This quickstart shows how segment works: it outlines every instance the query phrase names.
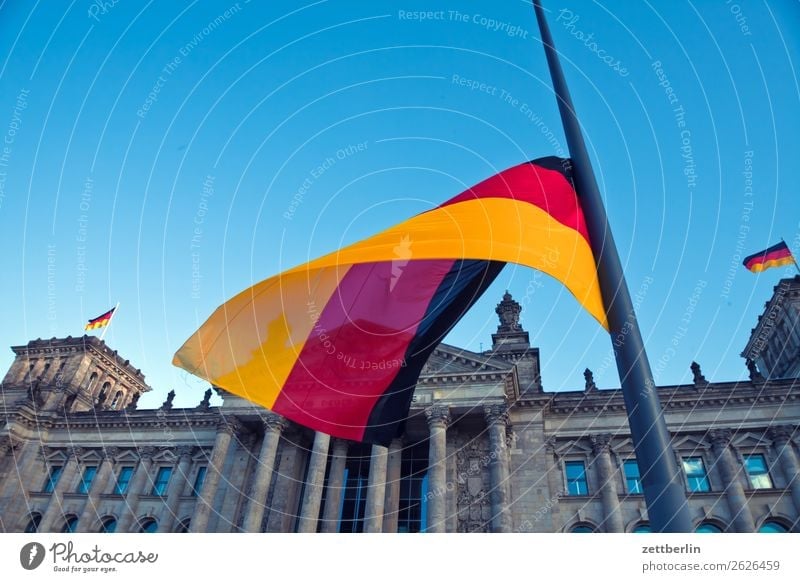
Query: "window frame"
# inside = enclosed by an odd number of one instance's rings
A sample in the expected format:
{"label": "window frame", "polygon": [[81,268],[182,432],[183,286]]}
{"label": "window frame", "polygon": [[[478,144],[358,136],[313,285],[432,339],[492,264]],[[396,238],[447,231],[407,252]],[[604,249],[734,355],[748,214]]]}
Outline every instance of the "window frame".
{"label": "window frame", "polygon": [[[688,493],[707,493],[713,491],[707,466],[702,455],[681,456],[681,466],[685,479],[686,489]],[[691,479],[700,479],[701,477],[694,473],[690,475],[688,471],[687,472],[686,462],[694,459],[698,460],[703,471],[702,476],[703,481],[706,485],[706,489],[697,489],[693,488]]]}
{"label": "window frame", "polygon": [[[748,487],[752,490],[769,490],[775,488],[775,483],[770,473],[768,460],[766,455],[762,453],[752,453],[742,455],[743,467],[747,477]],[[749,461],[754,458],[759,458],[763,465],[763,473],[754,474],[750,472]],[[765,487],[757,486],[754,481],[754,477],[765,477],[769,484],[769,486]]]}
{"label": "window frame", "polygon": [[[565,488],[565,492],[566,496],[571,497],[587,496],[591,494],[589,486],[587,463],[584,459],[565,459],[563,463],[563,473]],[[570,491],[570,487],[571,481],[569,475],[568,467],[578,465],[579,463],[582,469],[583,481],[585,488],[585,492],[581,493],[579,489],[578,492],[574,493]]]}
{"label": "window frame", "polygon": [[[116,476],[115,485],[113,491],[113,495],[126,495],[130,487],[130,483],[134,475],[135,467],[130,465],[124,465],[126,466],[121,466],[119,471]],[[120,478],[126,470],[130,470],[128,478],[124,481],[124,488],[120,489]]]}
{"label": "window frame", "polygon": [[190,496],[195,497],[199,497],[203,487],[205,480],[207,476],[207,465],[202,465],[197,468],[194,479],[192,482],[192,486]]}
{"label": "window frame", "polygon": [[[173,466],[161,466],[157,469],[155,478],[153,480],[153,486],[150,494],[153,496],[163,497],[167,495],[170,481],[172,477],[173,470]],[[162,475],[166,474],[166,479],[162,479]]]}
{"label": "window frame", "polygon": [[[626,492],[630,495],[643,495],[643,487],[641,474],[638,462],[635,458],[631,459],[623,459],[623,477],[625,481]],[[638,491],[631,491],[630,481],[631,477],[628,476],[627,468],[630,464],[636,468],[636,474],[635,479]]]}
{"label": "window frame", "polygon": [[64,464],[58,465],[51,465],[49,471],[42,489],[42,493],[53,493],[58,485],[64,471]]}
{"label": "window frame", "polygon": [[[98,469],[98,465],[86,465],[84,468],[79,482],[74,493],[88,495],[94,480],[96,477]],[[87,478],[87,475],[91,470],[91,474]]]}

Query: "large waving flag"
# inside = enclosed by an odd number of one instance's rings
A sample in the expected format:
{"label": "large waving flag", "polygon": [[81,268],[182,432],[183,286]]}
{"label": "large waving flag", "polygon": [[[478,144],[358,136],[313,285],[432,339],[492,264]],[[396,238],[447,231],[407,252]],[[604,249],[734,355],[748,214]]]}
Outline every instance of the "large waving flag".
{"label": "large waving flag", "polygon": [[265,280],[244,291],[220,306],[177,352],[172,363],[220,387],[315,430],[346,439],[386,444],[401,432],[420,371],[435,347],[489,286],[506,262],[511,262],[541,270],[559,280],[603,326],[607,324],[583,213],[572,185],[570,160],[550,157],[519,165],[493,176],[434,209],[418,215],[369,238]]}

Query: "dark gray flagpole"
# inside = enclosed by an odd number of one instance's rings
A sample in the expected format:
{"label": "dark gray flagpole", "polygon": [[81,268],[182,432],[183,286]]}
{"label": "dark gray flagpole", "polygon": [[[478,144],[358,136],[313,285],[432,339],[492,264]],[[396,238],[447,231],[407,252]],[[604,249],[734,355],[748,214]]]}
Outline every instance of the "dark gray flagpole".
{"label": "dark gray flagpole", "polygon": [[628,288],[586,147],[540,0],[533,0],[535,10],[572,161],[574,182],[584,213],[597,266],[599,279],[632,437],[641,474],[644,494],[652,530],[658,532],[688,532],[692,529],[682,477],[671,449],[669,436]]}

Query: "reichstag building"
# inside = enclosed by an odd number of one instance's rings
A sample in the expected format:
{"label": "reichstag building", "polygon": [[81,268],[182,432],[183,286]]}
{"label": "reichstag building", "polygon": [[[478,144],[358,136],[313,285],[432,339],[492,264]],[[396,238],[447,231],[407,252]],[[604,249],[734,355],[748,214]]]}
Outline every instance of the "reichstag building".
{"label": "reichstag building", "polygon": [[[479,353],[441,344],[430,358],[419,381],[405,434],[386,448],[334,439],[311,431],[221,390],[222,406],[210,406],[211,388],[195,408],[174,408],[172,392],[158,409],[138,409],[139,396],[150,390],[141,371],[97,337],[37,340],[12,348],[17,357],[3,379],[0,400],[0,531],[14,532],[646,532],[650,527],[620,389],[598,390],[588,369],[583,390],[547,393],[541,385],[539,353],[520,324],[520,306],[507,292],[497,306],[499,324],[490,350]],[[676,458],[682,469],[697,532],[783,532],[800,530],[800,431],[800,276],[780,281],[741,354],[749,371],[748,381],[708,382],[694,362],[692,384],[658,387]]]}

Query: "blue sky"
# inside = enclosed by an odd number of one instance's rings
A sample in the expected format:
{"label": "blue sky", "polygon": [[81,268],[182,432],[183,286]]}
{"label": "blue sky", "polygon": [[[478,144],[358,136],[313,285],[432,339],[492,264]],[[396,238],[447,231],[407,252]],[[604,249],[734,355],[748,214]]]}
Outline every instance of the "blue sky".
{"label": "blue sky", "polygon": [[[206,386],[170,365],[173,352],[220,303],[257,281],[425,210],[496,172],[531,158],[565,153],[566,148],[532,10],[528,2],[296,2],[75,2],[3,2],[0,8],[0,225],[4,240],[0,346],[18,345],[38,337],[82,335],[84,321],[122,303],[105,340],[142,369],[155,392],[140,401],[144,407],[159,405],[168,389],[176,389],[178,406],[198,403]],[[587,140],[659,385],[689,381],[689,362],[697,359],[709,380],[730,380],[747,376],[739,354],[775,283],[793,271],[781,269],[754,276],[740,267],[740,258],[785,238],[796,252],[800,245],[799,108],[800,11],[796,2],[723,1],[650,3],[547,0],[550,24]],[[584,367],[593,368],[600,388],[618,385],[607,336],[558,283],[529,269],[510,266],[447,340],[474,350],[488,347],[497,323],[493,308],[507,287],[524,306],[523,323],[541,352],[545,390],[582,388]],[[0,370],[11,364],[12,352],[1,349]]]}

